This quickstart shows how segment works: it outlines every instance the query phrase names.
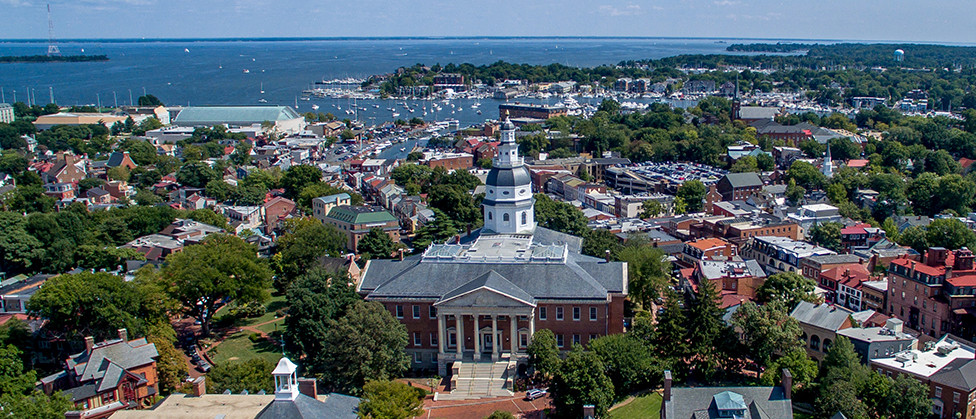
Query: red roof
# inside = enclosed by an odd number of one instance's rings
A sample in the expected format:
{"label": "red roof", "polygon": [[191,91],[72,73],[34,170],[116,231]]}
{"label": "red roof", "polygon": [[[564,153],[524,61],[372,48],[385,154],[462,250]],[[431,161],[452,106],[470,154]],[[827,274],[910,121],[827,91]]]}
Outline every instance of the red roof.
{"label": "red roof", "polygon": [[965,158],[960,158],[959,161],[960,166],[964,169],[968,169],[976,160]]}
{"label": "red roof", "polygon": [[859,264],[844,264],[828,270],[821,273],[821,277],[837,282],[851,288],[858,288],[862,282],[870,279],[870,273],[866,268]]}
{"label": "red roof", "polygon": [[976,274],[969,274],[967,275],[963,275],[947,279],[949,283],[956,287],[976,287]]}
{"label": "red roof", "polygon": [[847,165],[848,167],[857,168],[861,168],[866,167],[869,163],[871,161],[864,159],[850,159],[852,160],[848,160]]}
{"label": "red roof", "polygon": [[865,234],[867,233],[865,229],[867,227],[871,227],[870,224],[862,223],[852,226],[843,228],[841,231],[841,234]]}
{"label": "red roof", "polygon": [[723,309],[743,303],[744,301],[748,301],[749,299],[748,297],[736,294],[726,294],[721,296],[720,307]]}
{"label": "red roof", "polygon": [[[923,263],[908,259],[900,258],[893,260],[891,263],[911,269],[914,262],[916,271],[925,274],[932,276],[940,276],[945,274],[946,268],[945,266],[938,266],[936,267],[927,265]],[[946,262],[947,263],[952,263],[952,255],[951,252]]]}

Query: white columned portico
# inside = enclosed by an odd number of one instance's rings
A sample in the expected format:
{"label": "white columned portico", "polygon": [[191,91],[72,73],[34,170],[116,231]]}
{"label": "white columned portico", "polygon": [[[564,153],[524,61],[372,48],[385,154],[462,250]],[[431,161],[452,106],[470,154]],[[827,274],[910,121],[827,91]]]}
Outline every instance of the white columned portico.
{"label": "white columned portico", "polygon": [[499,353],[498,346],[501,344],[499,339],[497,339],[498,334],[497,327],[497,315],[493,314],[491,315],[492,323],[492,328],[491,326],[492,334],[492,361],[497,362],[499,358]]}
{"label": "white columned portico", "polygon": [[473,318],[474,349],[474,353],[473,358],[476,361],[480,360],[481,353],[480,352],[480,344],[481,334],[479,325],[479,321],[480,315],[476,313],[472,316]]}
{"label": "white columned portico", "polygon": [[510,359],[515,361],[517,352],[518,345],[517,324],[518,315],[510,315],[510,325],[511,335],[510,333],[511,350]]}
{"label": "white columned portico", "polygon": [[440,355],[444,355],[445,351],[445,315],[443,314],[438,314],[438,353],[440,359]]}
{"label": "white columned portico", "polygon": [[463,325],[460,314],[455,314],[456,330],[456,346],[457,360],[461,360],[463,355],[464,342],[463,337]]}

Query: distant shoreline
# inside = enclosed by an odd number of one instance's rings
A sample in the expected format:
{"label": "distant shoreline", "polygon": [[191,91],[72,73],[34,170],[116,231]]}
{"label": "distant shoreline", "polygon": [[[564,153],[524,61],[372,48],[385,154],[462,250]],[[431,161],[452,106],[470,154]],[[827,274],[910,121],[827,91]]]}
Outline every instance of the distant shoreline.
{"label": "distant shoreline", "polygon": [[[747,41],[765,42],[772,41],[791,43],[807,43],[811,42],[832,43],[906,43],[927,45],[968,46],[976,45],[971,43],[935,41],[877,40],[782,38],[740,37],[679,37],[657,36],[440,36],[368,37],[346,36],[344,37],[230,37],[208,38],[87,38],[59,39],[58,43],[182,43],[209,42],[277,42],[314,41],[394,41],[398,40],[431,41],[454,40],[684,40]],[[0,44],[17,43],[49,43],[48,39],[0,39]]]}
{"label": "distant shoreline", "polygon": [[35,63],[58,62],[102,62],[110,60],[107,55],[76,55],[58,56],[36,55],[32,55],[28,56],[0,56],[0,63]]}

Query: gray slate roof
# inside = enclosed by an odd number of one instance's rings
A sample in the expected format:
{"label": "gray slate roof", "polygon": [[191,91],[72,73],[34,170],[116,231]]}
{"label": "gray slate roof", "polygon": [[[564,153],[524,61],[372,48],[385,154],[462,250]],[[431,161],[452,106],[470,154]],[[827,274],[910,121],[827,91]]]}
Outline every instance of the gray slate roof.
{"label": "gray slate roof", "polygon": [[207,107],[184,107],[173,121],[173,125],[184,126],[214,125],[225,123],[236,125],[244,125],[259,124],[265,121],[281,121],[299,118],[298,114],[288,106],[209,106]]}
{"label": "gray slate roof", "polygon": [[446,301],[482,288],[488,289],[516,299],[524,301],[530,304],[535,304],[535,299],[523,290],[509,281],[492,269],[482,275],[455,289],[442,296],[441,301]]}
{"label": "gray slate roof", "polygon": [[733,188],[748,187],[757,186],[761,186],[764,184],[756,172],[749,172],[747,173],[729,173],[725,175],[725,177]]}
{"label": "gray slate roof", "polygon": [[488,174],[484,184],[499,187],[510,187],[522,185],[531,185],[531,179],[529,171],[525,166],[520,166],[513,168],[492,168]]}
{"label": "gray slate roof", "polygon": [[622,262],[606,262],[602,259],[579,254],[580,238],[537,227],[533,243],[544,244],[567,243],[569,251],[565,263],[495,263],[452,261],[424,261],[421,255],[410,256],[402,260],[370,260],[362,275],[359,291],[368,294],[368,298],[414,298],[428,300],[437,300],[477,278],[493,271],[534,299],[593,299],[606,300],[608,293],[623,293],[626,281],[626,264]]}
{"label": "gray slate roof", "polygon": [[[702,418],[706,419],[719,418],[714,396],[724,392],[732,392],[742,396],[743,402],[748,406],[742,419],[788,419],[793,417],[791,401],[785,397],[782,387],[718,387],[672,388],[672,400],[665,402],[662,407],[667,413],[667,419],[695,419]],[[657,417],[654,413],[650,412],[646,417]]]}
{"label": "gray slate roof", "polygon": [[790,315],[801,323],[832,331],[837,331],[853,312],[842,307],[828,304],[815,305],[805,301],[801,301]]}
{"label": "gray slate roof", "polygon": [[280,400],[274,401],[257,415],[255,419],[289,419],[320,418],[350,419],[357,418],[358,407],[360,398],[333,393],[324,401],[320,401],[300,393],[294,401]]}
{"label": "gray slate roof", "polygon": [[967,390],[971,393],[976,387],[976,359],[966,359],[960,358],[952,361],[945,366],[936,373],[931,376],[932,381],[949,387]]}

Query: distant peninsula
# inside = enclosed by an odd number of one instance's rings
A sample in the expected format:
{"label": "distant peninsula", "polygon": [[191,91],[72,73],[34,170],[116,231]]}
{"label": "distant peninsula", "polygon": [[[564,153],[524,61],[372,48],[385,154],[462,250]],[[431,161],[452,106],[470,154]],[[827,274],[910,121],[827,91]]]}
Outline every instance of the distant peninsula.
{"label": "distant peninsula", "polygon": [[56,62],[95,62],[108,61],[109,59],[107,55],[76,55],[58,56],[36,55],[29,56],[0,56],[0,63],[33,63]]}

